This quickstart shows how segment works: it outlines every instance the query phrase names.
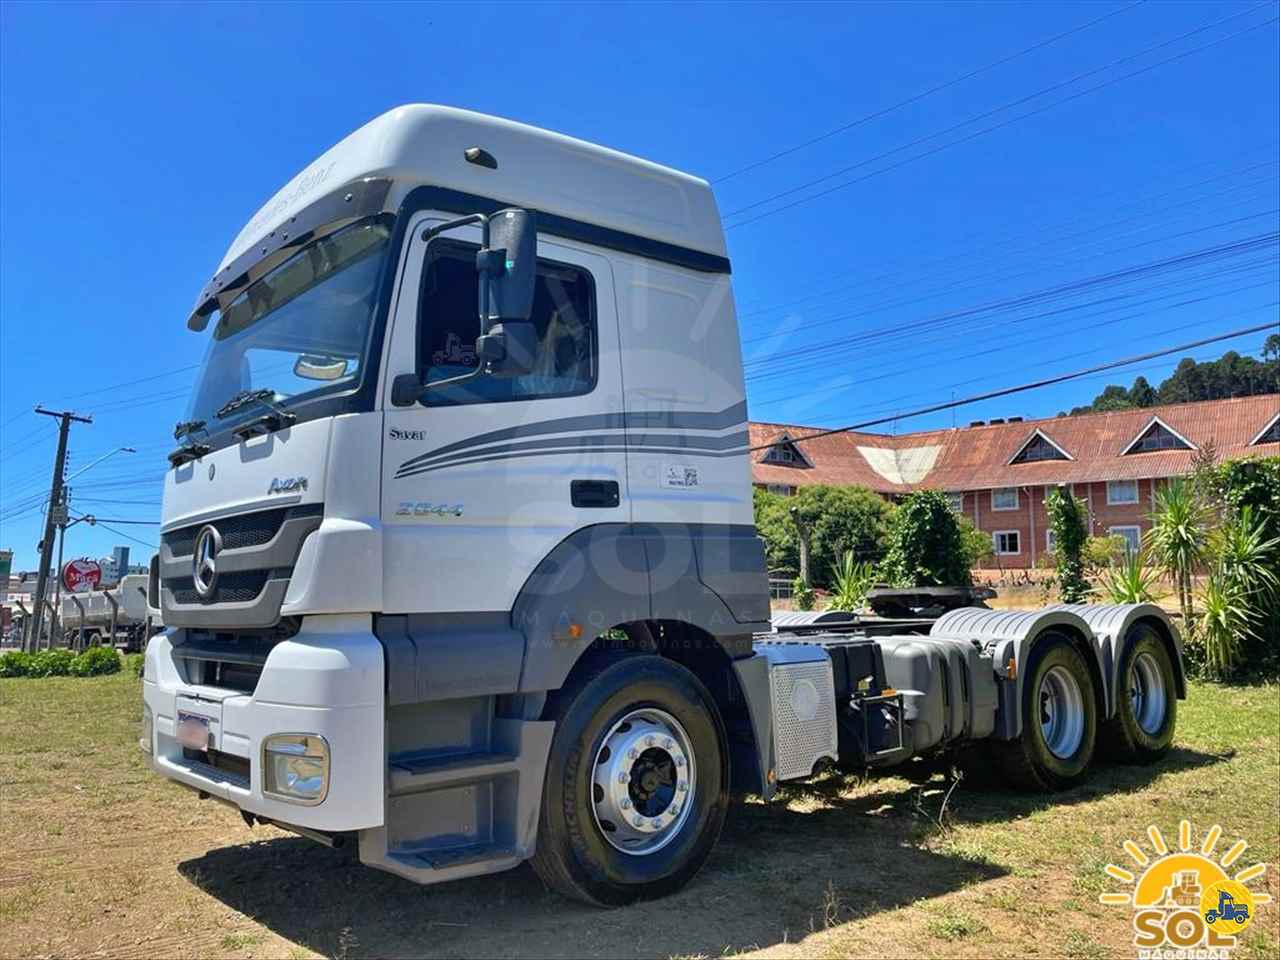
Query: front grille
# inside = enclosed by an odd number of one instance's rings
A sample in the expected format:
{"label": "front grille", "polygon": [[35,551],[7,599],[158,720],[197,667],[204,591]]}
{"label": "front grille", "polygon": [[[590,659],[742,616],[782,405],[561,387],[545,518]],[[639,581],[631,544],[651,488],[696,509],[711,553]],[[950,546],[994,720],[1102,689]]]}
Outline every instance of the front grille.
{"label": "front grille", "polygon": [[[290,512],[289,508],[275,509],[220,518],[210,522],[217,530],[222,539],[222,549],[226,550],[263,545],[271,541]],[[163,540],[174,556],[192,556],[194,549],[194,542],[198,532],[207,524],[197,523],[163,534]],[[303,508],[294,508],[292,515],[305,515]]]}
{"label": "front grille", "polygon": [[[182,604],[248,602],[258,598],[266,582],[272,576],[273,570],[257,570],[232,573],[218,576],[211,596],[206,600],[195,591],[193,577],[172,578],[165,583],[172,592],[175,602]],[[281,575],[288,577],[288,570]]]}
{"label": "front grille", "polygon": [[188,683],[252,694],[262,673],[268,656],[276,643],[293,635],[297,628],[296,622],[288,620],[288,627],[267,633],[249,632],[225,632],[190,630],[181,635],[183,639],[173,646],[173,655]]}

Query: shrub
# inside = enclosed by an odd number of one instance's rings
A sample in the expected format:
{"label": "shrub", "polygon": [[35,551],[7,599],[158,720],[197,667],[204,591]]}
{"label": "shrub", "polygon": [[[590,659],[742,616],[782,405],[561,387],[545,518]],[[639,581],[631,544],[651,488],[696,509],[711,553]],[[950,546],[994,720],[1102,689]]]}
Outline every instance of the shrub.
{"label": "shrub", "polygon": [[1087,599],[1090,587],[1085,575],[1085,565],[1083,550],[1087,535],[1087,522],[1082,503],[1073,496],[1071,492],[1061,487],[1050,490],[1045,499],[1045,505],[1055,542],[1056,576],[1062,601],[1068,603],[1080,603]]}
{"label": "shrub", "polygon": [[796,577],[792,584],[792,597],[795,608],[801,611],[810,611],[814,608],[815,596],[813,589],[804,583],[801,577]]}
{"label": "shrub", "polygon": [[828,603],[828,610],[851,611],[859,609],[864,605],[868,591],[875,583],[876,573],[872,564],[868,562],[856,563],[852,551],[846,551],[834,582],[834,591]]}
{"label": "shrub", "polygon": [[1246,595],[1239,583],[1231,579],[1220,564],[1211,570],[1201,592],[1202,615],[1193,635],[1203,659],[1203,665],[1209,676],[1218,679],[1227,678],[1234,670],[1238,661],[1242,639],[1250,629],[1252,618]]}
{"label": "shrub", "polygon": [[32,655],[21,651],[11,651],[0,656],[0,677],[10,678],[27,676],[30,671]]}
{"label": "shrub", "polygon": [[1091,536],[1086,539],[1083,549],[1083,559],[1087,576],[1100,576],[1109,568],[1128,557],[1127,541],[1121,535],[1107,535],[1105,536]]}
{"label": "shrub", "polygon": [[903,587],[945,585],[965,586],[971,584],[969,557],[958,518],[945,494],[936,490],[922,490],[906,497],[894,516],[889,535],[889,548],[882,567],[885,577],[895,585]]}
{"label": "shrub", "polygon": [[36,678],[70,675],[72,664],[75,659],[75,654],[70,650],[62,647],[33,653],[27,675]]}
{"label": "shrub", "polygon": [[977,529],[971,520],[966,517],[960,517],[961,536],[964,545],[965,561],[970,569],[975,567],[994,556],[994,546],[991,534]]}
{"label": "shrub", "polygon": [[1107,568],[1102,574],[1102,592],[1109,602],[1117,604],[1143,603],[1152,601],[1153,597],[1152,588],[1157,578],[1157,572],[1146,566],[1144,554],[1139,550],[1130,553],[1116,565]]}
{"label": "shrub", "polygon": [[121,668],[121,661],[119,656],[113,648],[97,646],[89,648],[75,658],[70,666],[71,673],[76,676],[95,676],[119,672]]}
{"label": "shrub", "polygon": [[126,655],[124,659],[124,669],[132,675],[140,678],[144,675],[145,663],[145,655],[140,653]]}

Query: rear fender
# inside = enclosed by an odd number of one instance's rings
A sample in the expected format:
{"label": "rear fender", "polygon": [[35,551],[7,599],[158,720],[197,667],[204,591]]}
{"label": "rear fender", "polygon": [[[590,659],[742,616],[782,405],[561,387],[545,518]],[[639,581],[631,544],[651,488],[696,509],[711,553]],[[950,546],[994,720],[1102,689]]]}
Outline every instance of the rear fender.
{"label": "rear fender", "polygon": [[[1177,699],[1186,699],[1186,681],[1182,639],[1179,631],[1166,612],[1155,603],[1135,604],[1093,604],[1055,605],[1047,609],[1066,611],[1075,614],[1088,623],[1101,650],[1107,669],[1106,675],[1108,691],[1120,691],[1124,687],[1119,672],[1124,653],[1134,640],[1133,633],[1137,626],[1148,626],[1155,630],[1165,645],[1173,668]],[[1110,696],[1108,716],[1114,715],[1119,697]]]}
{"label": "rear fender", "polygon": [[997,717],[993,736],[998,739],[1014,740],[1022,733],[1022,715],[1021,706],[1026,673],[1025,668],[1038,645],[1051,633],[1066,634],[1080,652],[1090,672],[1100,717],[1111,716],[1113,705],[1105,679],[1108,675],[1102,652],[1087,621],[1070,610],[1055,608],[1029,611],[964,608],[947,613],[935,622],[930,631],[931,637],[975,644],[986,655],[991,657],[998,693]]}

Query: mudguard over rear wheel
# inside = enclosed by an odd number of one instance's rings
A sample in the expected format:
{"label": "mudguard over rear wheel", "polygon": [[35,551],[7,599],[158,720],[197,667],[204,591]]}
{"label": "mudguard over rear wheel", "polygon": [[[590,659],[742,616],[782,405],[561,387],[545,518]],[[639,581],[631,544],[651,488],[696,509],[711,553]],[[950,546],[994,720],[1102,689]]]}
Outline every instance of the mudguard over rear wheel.
{"label": "mudguard over rear wheel", "polygon": [[546,884],[566,896],[603,907],[668,895],[686,884],[704,863],[718,839],[729,805],[729,769],[723,724],[709,692],[690,671],[657,655],[632,654],[602,661],[600,669],[585,672],[553,696],[546,715],[557,723],[544,786],[533,867]]}
{"label": "mudguard over rear wheel", "polygon": [[1022,789],[1044,792],[1066,789],[1078,783],[1086,774],[1094,754],[1097,732],[1097,709],[1094,689],[1086,662],[1068,637],[1055,633],[1045,634],[1033,650],[1025,671],[1022,692],[1022,732],[1018,739],[993,745],[993,752],[1007,778]]}

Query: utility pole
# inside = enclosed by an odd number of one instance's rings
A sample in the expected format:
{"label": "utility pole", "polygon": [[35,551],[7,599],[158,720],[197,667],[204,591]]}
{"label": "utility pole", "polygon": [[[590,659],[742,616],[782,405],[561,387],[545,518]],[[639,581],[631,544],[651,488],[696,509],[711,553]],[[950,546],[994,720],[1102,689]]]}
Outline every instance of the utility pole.
{"label": "utility pole", "polygon": [[49,411],[37,405],[34,413],[59,418],[59,437],[52,479],[44,534],[41,544],[41,555],[32,615],[27,635],[26,649],[33,651],[38,649],[41,628],[46,604],[49,570],[51,563],[55,528],[65,521],[66,502],[63,494],[64,478],[69,430],[72,422],[90,424],[93,418],[76,416],[72,411]]}

